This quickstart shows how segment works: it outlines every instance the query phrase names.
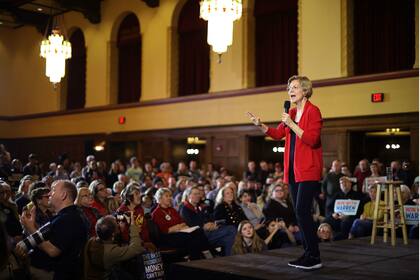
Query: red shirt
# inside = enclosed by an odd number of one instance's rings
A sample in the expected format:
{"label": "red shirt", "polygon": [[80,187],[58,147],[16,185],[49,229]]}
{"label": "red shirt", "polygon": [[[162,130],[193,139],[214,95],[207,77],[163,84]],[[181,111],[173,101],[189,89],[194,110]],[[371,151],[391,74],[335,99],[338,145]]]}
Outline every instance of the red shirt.
{"label": "red shirt", "polygon": [[[150,237],[146,219],[144,216],[144,211],[141,205],[139,205],[134,208],[134,212],[133,216],[135,224],[141,228],[141,232],[139,232],[140,237],[141,237],[144,242],[150,242]],[[124,240],[125,241],[129,241],[129,226],[127,223],[121,233]],[[129,212],[130,210],[127,205],[123,204],[118,208],[117,213],[121,214]]]}
{"label": "red shirt", "polygon": [[157,224],[161,232],[166,233],[168,233],[168,229],[173,226],[178,224],[185,223],[185,222],[174,208],[170,207],[166,208],[162,208],[159,204],[152,214],[152,220],[153,220],[155,224]]}
{"label": "red shirt", "polygon": [[89,207],[81,206],[81,208],[82,210],[89,222],[90,227],[89,230],[89,237],[94,237],[96,236],[96,232],[95,227],[97,221],[100,217],[99,210],[96,215],[94,208],[93,207]]}
{"label": "red shirt", "polygon": [[91,204],[91,208],[92,207],[98,210],[98,211],[101,216],[105,216],[109,214],[106,208],[100,201],[94,200],[93,201]]}
{"label": "red shirt", "polygon": [[[297,135],[296,137],[294,159],[294,173],[296,182],[311,181],[319,181],[321,178],[323,165],[321,139],[322,117],[319,109],[309,101],[306,101],[302,116],[297,125],[304,131],[301,139]],[[286,136],[284,158],[284,177],[283,181],[288,184],[289,180],[289,166],[290,144],[290,128],[282,122],[278,126],[277,128],[269,128],[266,134],[274,139],[279,140]],[[293,108],[288,112],[293,121],[297,112],[297,108]]]}

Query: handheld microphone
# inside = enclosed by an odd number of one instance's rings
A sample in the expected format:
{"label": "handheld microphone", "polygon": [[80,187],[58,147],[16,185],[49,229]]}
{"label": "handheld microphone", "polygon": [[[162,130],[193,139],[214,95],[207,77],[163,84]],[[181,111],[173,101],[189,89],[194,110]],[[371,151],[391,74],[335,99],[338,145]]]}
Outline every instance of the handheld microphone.
{"label": "handheld microphone", "polygon": [[291,107],[291,102],[289,101],[285,101],[284,104],[284,111],[285,113],[289,113],[290,105]]}

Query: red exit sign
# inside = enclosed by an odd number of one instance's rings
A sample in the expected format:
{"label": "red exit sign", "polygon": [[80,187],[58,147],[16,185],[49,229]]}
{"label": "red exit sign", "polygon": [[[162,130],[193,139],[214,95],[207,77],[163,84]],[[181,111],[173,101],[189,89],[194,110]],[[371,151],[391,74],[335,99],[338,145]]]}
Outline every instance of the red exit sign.
{"label": "red exit sign", "polygon": [[125,116],[119,116],[118,121],[118,123],[122,125],[123,124],[125,124],[126,120]]}
{"label": "red exit sign", "polygon": [[379,102],[383,102],[384,100],[384,93],[372,93],[371,96],[371,102],[375,103]]}

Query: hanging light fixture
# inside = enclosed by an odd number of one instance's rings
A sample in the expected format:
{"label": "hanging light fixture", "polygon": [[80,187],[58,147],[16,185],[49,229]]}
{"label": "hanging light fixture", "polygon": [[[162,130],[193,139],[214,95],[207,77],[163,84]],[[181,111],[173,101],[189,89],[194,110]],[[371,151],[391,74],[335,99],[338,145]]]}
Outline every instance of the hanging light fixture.
{"label": "hanging light fixture", "polygon": [[242,12],[242,0],[202,0],[200,3],[200,17],[208,21],[208,27],[207,40],[208,44],[212,46],[212,50],[220,55],[227,51],[228,46],[232,45],[233,31],[233,22],[241,18]]}
{"label": "hanging light fixture", "polygon": [[52,33],[46,38],[47,30],[48,32],[49,25],[47,25],[46,31],[44,37],[45,38],[41,43],[40,52],[40,56],[46,59],[46,69],[45,73],[51,82],[55,85],[60,82],[65,75],[65,60],[71,58],[71,45],[69,41],[65,40],[64,36],[60,33],[59,21],[62,16],[58,16],[53,22],[52,29]]}

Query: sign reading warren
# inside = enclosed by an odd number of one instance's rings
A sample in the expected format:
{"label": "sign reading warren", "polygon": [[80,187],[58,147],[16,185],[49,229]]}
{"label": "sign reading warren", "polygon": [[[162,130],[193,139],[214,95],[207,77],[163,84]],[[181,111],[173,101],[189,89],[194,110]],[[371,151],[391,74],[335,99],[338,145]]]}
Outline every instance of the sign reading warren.
{"label": "sign reading warren", "polygon": [[334,212],[344,214],[342,215],[352,216],[356,215],[360,202],[360,200],[353,200],[337,199],[335,202],[334,208]]}
{"label": "sign reading warren", "polygon": [[419,206],[417,205],[412,206],[410,205],[404,205],[404,209],[406,222],[407,225],[418,225],[419,223]]}

